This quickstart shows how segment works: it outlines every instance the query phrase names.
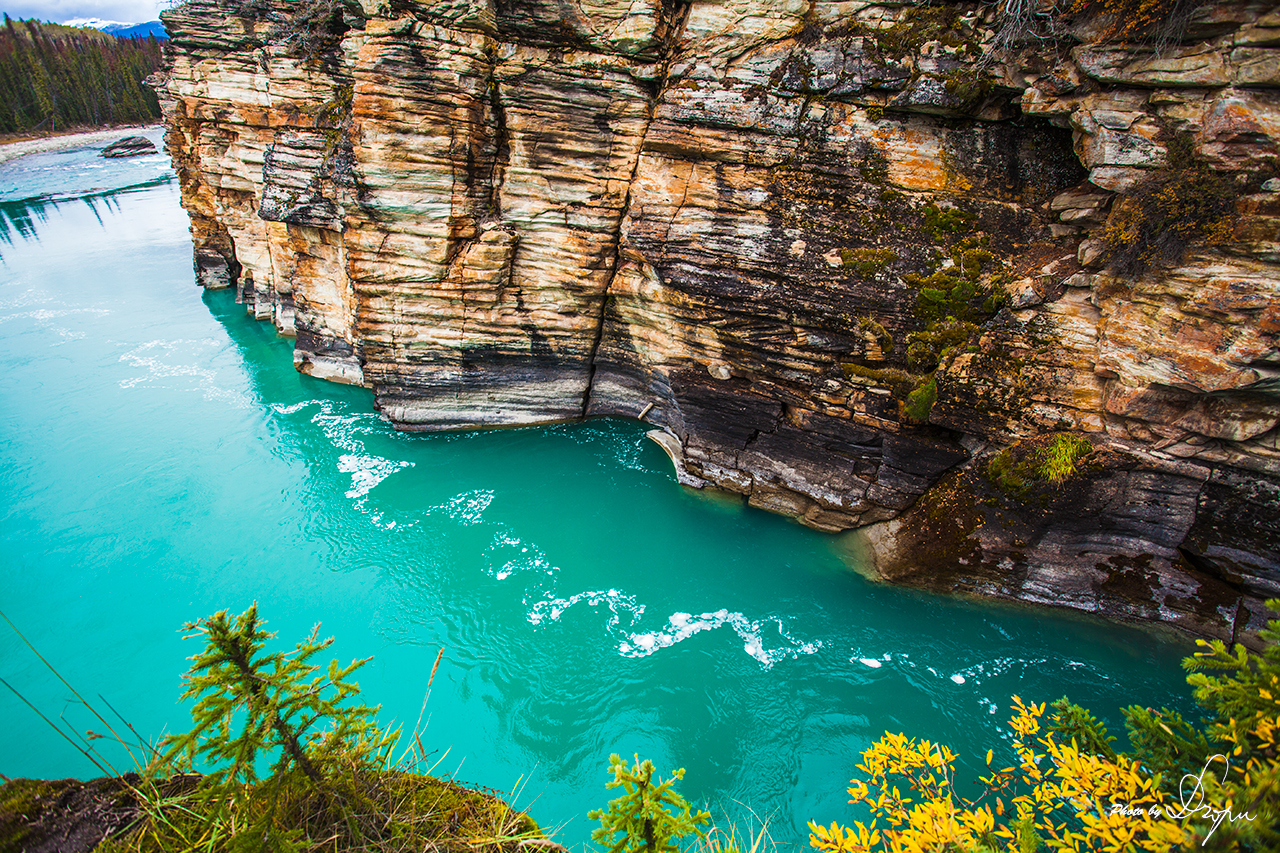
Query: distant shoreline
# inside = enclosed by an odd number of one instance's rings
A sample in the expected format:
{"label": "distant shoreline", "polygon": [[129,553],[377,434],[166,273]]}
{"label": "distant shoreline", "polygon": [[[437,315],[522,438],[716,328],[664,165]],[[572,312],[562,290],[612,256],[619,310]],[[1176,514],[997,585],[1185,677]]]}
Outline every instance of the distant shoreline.
{"label": "distant shoreline", "polygon": [[108,143],[128,136],[137,135],[141,132],[161,127],[160,123],[143,125],[121,126],[107,129],[84,131],[26,139],[14,139],[0,142],[0,165],[21,157],[34,154],[68,150],[91,145]]}

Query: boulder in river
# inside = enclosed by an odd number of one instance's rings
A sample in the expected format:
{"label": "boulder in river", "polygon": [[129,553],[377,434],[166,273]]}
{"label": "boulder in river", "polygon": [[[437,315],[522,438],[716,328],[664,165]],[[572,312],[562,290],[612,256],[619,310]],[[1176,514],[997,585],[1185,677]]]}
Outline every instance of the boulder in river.
{"label": "boulder in river", "polygon": [[139,136],[129,136],[116,141],[105,147],[101,152],[101,156],[110,158],[134,156],[158,153],[155,144],[145,137]]}

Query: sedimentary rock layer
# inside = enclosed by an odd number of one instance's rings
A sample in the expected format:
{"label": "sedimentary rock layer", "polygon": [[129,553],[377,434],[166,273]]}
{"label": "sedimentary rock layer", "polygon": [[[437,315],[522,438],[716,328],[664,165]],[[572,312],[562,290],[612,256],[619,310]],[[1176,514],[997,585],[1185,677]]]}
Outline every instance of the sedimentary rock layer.
{"label": "sedimentary rock layer", "polygon": [[296,338],[295,363],[305,373],[365,385],[398,428],[420,430],[521,425],[600,415],[641,416],[656,427],[683,483],[734,490],[756,505],[830,532],[861,527],[884,578],[1174,623],[1206,635],[1247,638],[1263,619],[1262,598],[1280,594],[1280,176],[1280,13],[1259,3],[1206,5],[1163,47],[1117,43],[1107,16],[1010,18],[988,4],[643,0],[565,4],[531,0],[377,3],[193,0],[163,16],[174,39],[160,90],[204,286],[236,286],[248,309]]}

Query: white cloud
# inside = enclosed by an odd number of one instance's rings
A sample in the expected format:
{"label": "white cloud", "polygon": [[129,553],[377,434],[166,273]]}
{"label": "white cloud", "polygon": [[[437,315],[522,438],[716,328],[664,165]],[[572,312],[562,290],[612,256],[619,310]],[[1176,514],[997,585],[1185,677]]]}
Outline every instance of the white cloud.
{"label": "white cloud", "polygon": [[171,0],[4,0],[0,10],[12,18],[30,18],[59,22],[75,19],[94,18],[125,23],[137,23],[155,20],[160,11],[174,4]]}

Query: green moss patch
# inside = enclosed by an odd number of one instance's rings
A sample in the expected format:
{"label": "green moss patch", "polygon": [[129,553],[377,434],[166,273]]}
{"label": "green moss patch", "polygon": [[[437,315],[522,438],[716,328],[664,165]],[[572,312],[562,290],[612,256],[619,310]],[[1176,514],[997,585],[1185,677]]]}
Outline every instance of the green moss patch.
{"label": "green moss patch", "polygon": [[[438,851],[442,853],[510,853],[534,843],[538,848],[564,849],[546,839],[534,821],[489,792],[473,790],[443,779],[399,771],[355,771],[342,777],[336,789],[351,818],[337,815],[335,797],[319,792],[301,772],[290,773],[276,786],[270,779],[249,787],[219,814],[217,804],[228,802],[211,796],[202,776],[184,775],[150,783],[135,775],[82,781],[17,779],[0,786],[0,851],[45,850],[66,853],[141,853],[197,850],[294,849],[300,851]],[[268,811],[274,812],[271,842],[243,838],[234,828],[254,824]]]}
{"label": "green moss patch", "polygon": [[952,351],[958,347],[969,345],[980,333],[980,328],[974,323],[949,318],[929,325],[925,330],[911,333],[907,339],[907,361],[909,369],[918,373],[929,372],[937,368],[940,363]]}
{"label": "green moss patch", "polygon": [[976,215],[959,208],[939,206],[930,201],[922,211],[923,220],[922,225],[925,231],[935,242],[944,243],[949,242],[954,235],[966,232],[970,229],[976,219]]}
{"label": "green moss patch", "polygon": [[937,398],[937,384],[934,376],[930,376],[906,397],[904,408],[904,413],[912,420],[923,424],[928,421],[929,414]]}
{"label": "green moss patch", "polygon": [[970,236],[951,242],[949,258],[935,262],[933,269],[929,274],[909,274],[903,277],[904,282],[917,288],[917,312],[923,320],[934,322],[952,319],[975,323],[985,322],[1007,301],[1003,285],[1006,275],[1004,263],[989,250],[983,237]]}
{"label": "green moss patch", "polygon": [[841,367],[846,379],[851,380],[858,378],[869,380],[872,384],[888,388],[896,399],[903,400],[916,388],[920,381],[920,377],[903,370],[895,368],[872,368],[854,363],[842,363]]}
{"label": "green moss patch", "polygon": [[843,267],[852,270],[864,278],[871,278],[883,271],[888,264],[897,259],[898,255],[893,249],[840,249],[840,255]]}

